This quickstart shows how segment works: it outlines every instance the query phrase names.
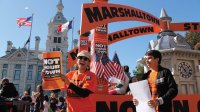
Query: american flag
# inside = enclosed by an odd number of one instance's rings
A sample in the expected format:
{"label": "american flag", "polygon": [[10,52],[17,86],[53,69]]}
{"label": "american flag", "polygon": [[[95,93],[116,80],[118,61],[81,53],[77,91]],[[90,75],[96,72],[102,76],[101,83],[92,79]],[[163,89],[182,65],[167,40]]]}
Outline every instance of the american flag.
{"label": "american flag", "polygon": [[31,26],[32,25],[32,21],[33,17],[31,15],[30,17],[24,18],[17,18],[17,23],[19,27],[24,26]]}
{"label": "american flag", "polygon": [[125,75],[126,75],[123,68],[120,63],[117,53],[115,51],[115,53],[112,60],[114,64],[115,70],[116,68],[117,73],[115,77],[122,80],[125,80]]}
{"label": "american flag", "polygon": [[107,55],[107,54],[104,53],[102,57],[101,61],[104,66],[104,70],[103,68],[104,74],[104,78],[108,80],[110,77],[115,75],[116,73],[117,75],[117,72],[114,66],[111,61]]}
{"label": "american flag", "polygon": [[103,66],[100,62],[100,58],[99,54],[95,54],[94,56],[94,60],[92,68],[93,68],[92,71],[93,72],[98,76],[96,77],[102,78],[103,74]]}

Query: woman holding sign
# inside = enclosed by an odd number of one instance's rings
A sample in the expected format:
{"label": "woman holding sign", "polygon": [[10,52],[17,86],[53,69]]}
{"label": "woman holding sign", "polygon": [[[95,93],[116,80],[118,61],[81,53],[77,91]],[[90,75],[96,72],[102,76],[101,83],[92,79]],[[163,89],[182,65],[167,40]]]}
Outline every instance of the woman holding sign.
{"label": "woman holding sign", "polygon": [[[89,71],[90,62],[91,60],[91,56],[87,51],[83,50],[84,51],[79,52],[77,56],[77,68],[79,69],[70,72],[65,75],[61,75],[62,79],[65,83],[66,87],[62,90],[66,90],[67,92],[66,98],[67,106],[67,112],[93,112],[95,109],[95,104],[91,103],[92,99],[90,99],[90,94],[94,93],[96,91],[97,85],[97,79],[95,74]],[[44,72],[42,72],[43,74],[44,77]]]}

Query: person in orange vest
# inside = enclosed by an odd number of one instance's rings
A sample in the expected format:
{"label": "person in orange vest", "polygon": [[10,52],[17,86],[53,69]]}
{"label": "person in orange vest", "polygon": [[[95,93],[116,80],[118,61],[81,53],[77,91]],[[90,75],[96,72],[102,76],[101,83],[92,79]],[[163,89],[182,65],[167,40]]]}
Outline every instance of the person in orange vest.
{"label": "person in orange vest", "polygon": [[[145,55],[146,63],[150,70],[142,76],[142,80],[148,79],[148,82],[151,94],[151,100],[150,100],[147,102],[149,107],[155,108],[156,112],[172,112],[172,99],[175,98],[178,93],[177,85],[170,70],[161,66],[162,55],[161,54],[158,50],[149,50]],[[133,97],[133,104],[137,106],[139,102],[138,101],[138,100]]]}
{"label": "person in orange vest", "polygon": [[[73,71],[69,72],[65,75],[61,75],[62,80],[65,82],[66,87],[61,90],[66,90],[67,94],[66,94],[67,112],[94,112],[94,110],[96,110],[95,102],[92,102],[92,100],[89,96],[97,90],[97,78],[95,74],[96,73],[90,72],[90,71],[89,65],[90,67],[91,56],[88,51],[84,50],[80,52],[79,52],[77,56],[77,69]],[[43,77],[44,75],[44,70],[42,73]]]}

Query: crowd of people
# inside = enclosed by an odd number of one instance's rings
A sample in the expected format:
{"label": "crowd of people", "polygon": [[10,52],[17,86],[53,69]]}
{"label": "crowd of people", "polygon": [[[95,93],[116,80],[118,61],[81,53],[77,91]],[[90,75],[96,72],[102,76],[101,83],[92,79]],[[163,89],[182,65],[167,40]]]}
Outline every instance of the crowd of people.
{"label": "crowd of people", "polygon": [[[50,96],[46,95],[44,95],[42,87],[42,85],[38,85],[35,93],[33,90],[31,95],[30,92],[31,91],[25,90],[23,95],[21,97],[18,93],[18,92],[15,87],[13,83],[9,82],[9,79],[7,78],[3,78],[2,81],[0,89],[0,95],[1,99],[8,100],[15,100],[20,101],[18,100],[25,101],[30,104],[30,112],[66,112],[66,103],[64,97],[60,96],[59,99],[56,94],[52,92]],[[16,111],[18,110],[16,106],[14,106],[10,109],[14,112],[18,112]],[[7,111],[7,108],[0,108],[0,112],[2,112]]]}
{"label": "crowd of people", "polygon": [[[65,75],[61,75],[62,80],[65,82],[66,87],[60,90],[62,91],[65,90],[66,92],[66,100],[63,96],[58,98],[57,94],[53,93],[49,96],[43,93],[42,85],[37,86],[36,92],[32,92],[31,96],[28,91],[25,91],[23,96],[19,98],[19,95],[16,89],[12,83],[11,84],[7,78],[3,79],[1,86],[0,96],[8,98],[17,98],[21,100],[30,102],[31,106],[31,112],[69,112],[93,112],[95,106],[90,98],[90,94],[96,93],[97,88],[97,78],[95,74],[90,71],[90,66],[91,56],[88,52],[83,50],[84,51],[79,52],[77,56],[77,69],[68,73]],[[125,79],[123,83],[114,84],[114,88],[110,89],[108,93],[112,95],[119,94],[130,94],[129,83],[138,81],[139,80],[147,80],[149,85],[150,90],[152,97],[147,103],[150,107],[155,108],[156,112],[172,112],[172,100],[178,93],[177,85],[169,69],[165,68],[160,65],[161,63],[162,57],[160,52],[156,50],[149,50],[145,56],[147,66],[151,69],[147,73],[143,74],[142,79],[138,79],[135,76],[131,77],[128,66],[124,66],[124,71],[126,74]],[[133,95],[133,104],[137,106],[139,102]],[[41,74],[43,78],[45,74],[45,68]]]}

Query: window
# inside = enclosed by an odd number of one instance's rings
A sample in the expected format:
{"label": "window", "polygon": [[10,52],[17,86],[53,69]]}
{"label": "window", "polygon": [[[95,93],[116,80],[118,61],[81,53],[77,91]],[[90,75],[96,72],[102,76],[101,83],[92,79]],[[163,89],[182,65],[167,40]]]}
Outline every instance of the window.
{"label": "window", "polygon": [[57,37],[54,37],[54,43],[57,43]]}
{"label": "window", "polygon": [[19,90],[19,84],[14,84],[15,87],[18,92]]}
{"label": "window", "polygon": [[40,71],[38,71],[37,76],[37,80],[40,81],[41,81],[42,78],[40,73],[42,72]]}
{"label": "window", "polygon": [[58,47],[54,48],[53,47],[53,51],[58,51],[62,50]]}
{"label": "window", "polygon": [[58,43],[61,43],[61,37],[58,37]]}
{"label": "window", "polygon": [[27,76],[27,80],[32,80],[33,67],[33,65],[29,65],[28,67]]}
{"label": "window", "polygon": [[14,76],[14,80],[20,80],[21,68],[21,64],[16,64],[15,67]]}
{"label": "window", "polygon": [[7,77],[7,69],[3,69],[2,74],[2,78]]}
{"label": "window", "polygon": [[20,78],[21,70],[15,70],[14,75],[14,80],[20,80]]}
{"label": "window", "polygon": [[60,20],[61,20],[61,16],[59,15],[57,15],[57,19]]}
{"label": "window", "polygon": [[15,69],[21,69],[21,64],[16,64],[15,67]]}
{"label": "window", "polygon": [[7,77],[7,74],[8,64],[3,64],[2,74],[2,78]]}
{"label": "window", "polygon": [[38,67],[37,80],[40,81],[41,81],[42,77],[41,76],[41,72],[43,68],[43,66],[38,66]]}
{"label": "window", "polygon": [[17,54],[17,57],[21,57],[21,54]]}
{"label": "window", "polygon": [[53,48],[53,51],[56,51],[56,48]]}
{"label": "window", "polygon": [[32,71],[28,71],[27,80],[32,80]]}
{"label": "window", "polygon": [[29,65],[28,68],[29,69],[33,70],[31,69],[33,69],[33,65]]}
{"label": "window", "polygon": [[61,37],[54,37],[54,43],[61,43]]}
{"label": "window", "polygon": [[8,68],[8,64],[3,64],[3,68],[7,69]]}

